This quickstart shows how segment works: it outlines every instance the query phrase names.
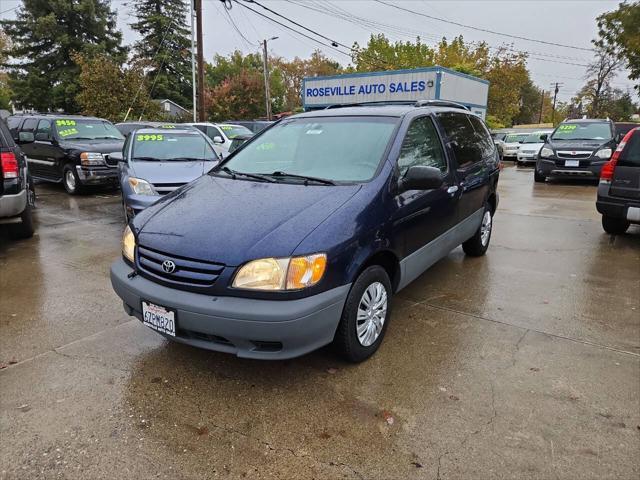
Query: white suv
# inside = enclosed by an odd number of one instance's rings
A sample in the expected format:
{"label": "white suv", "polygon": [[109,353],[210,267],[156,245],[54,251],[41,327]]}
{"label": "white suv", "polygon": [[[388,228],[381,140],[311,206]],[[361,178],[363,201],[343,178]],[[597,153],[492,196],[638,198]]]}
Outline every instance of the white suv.
{"label": "white suv", "polygon": [[202,122],[198,123],[189,123],[207,135],[215,144],[221,148],[223,157],[226,157],[229,153],[229,149],[231,145],[231,141],[236,137],[240,135],[245,135],[252,136],[253,132],[244,126],[235,124],[217,124],[206,122]]}

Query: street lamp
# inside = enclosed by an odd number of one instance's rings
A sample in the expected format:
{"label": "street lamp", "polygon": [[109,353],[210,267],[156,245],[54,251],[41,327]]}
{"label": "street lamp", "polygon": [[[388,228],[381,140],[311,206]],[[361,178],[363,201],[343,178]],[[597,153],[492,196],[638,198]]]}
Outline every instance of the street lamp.
{"label": "street lamp", "polygon": [[263,65],[265,88],[266,114],[269,121],[272,119],[271,109],[270,94],[269,78],[268,61],[267,46],[267,42],[278,39],[280,37],[275,36],[268,39],[263,40],[262,44],[263,48]]}

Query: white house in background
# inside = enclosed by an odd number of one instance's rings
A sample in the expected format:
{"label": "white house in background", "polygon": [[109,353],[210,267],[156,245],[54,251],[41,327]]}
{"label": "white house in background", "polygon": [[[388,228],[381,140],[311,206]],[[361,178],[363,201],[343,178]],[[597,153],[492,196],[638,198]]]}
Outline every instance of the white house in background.
{"label": "white house in background", "polygon": [[163,113],[168,116],[177,118],[186,115],[190,113],[190,111],[169,99],[154,99],[153,101],[159,104]]}

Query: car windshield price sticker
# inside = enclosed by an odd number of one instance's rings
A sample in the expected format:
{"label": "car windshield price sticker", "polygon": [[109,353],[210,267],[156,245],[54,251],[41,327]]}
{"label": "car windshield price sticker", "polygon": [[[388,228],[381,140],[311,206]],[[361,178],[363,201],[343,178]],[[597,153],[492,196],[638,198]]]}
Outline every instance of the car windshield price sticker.
{"label": "car windshield price sticker", "polygon": [[159,332],[175,336],[175,312],[164,307],[143,301],[142,304],[143,324]]}
{"label": "car windshield price sticker", "polygon": [[62,137],[66,137],[78,133],[78,130],[75,128],[68,128],[70,129],[66,129],[59,131],[59,135]]}
{"label": "car windshield price sticker", "polygon": [[161,134],[140,134],[136,136],[136,141],[140,142],[145,141],[163,141],[165,137]]}
{"label": "car windshield price sticker", "polygon": [[60,119],[62,120],[56,120],[56,125],[59,126],[74,126],[76,125],[76,121],[74,120],[66,120]]}
{"label": "car windshield price sticker", "polygon": [[578,127],[575,125],[561,125],[558,127],[558,131],[561,132],[569,132],[574,130]]}
{"label": "car windshield price sticker", "polygon": [[232,130],[233,128],[233,127],[225,125],[221,125],[220,127],[223,131]]}

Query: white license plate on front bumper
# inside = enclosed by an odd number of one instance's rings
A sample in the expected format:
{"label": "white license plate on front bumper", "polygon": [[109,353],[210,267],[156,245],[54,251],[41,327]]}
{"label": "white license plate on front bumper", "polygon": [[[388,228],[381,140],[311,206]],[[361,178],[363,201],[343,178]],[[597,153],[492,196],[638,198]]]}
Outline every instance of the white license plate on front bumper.
{"label": "white license plate on front bumper", "polygon": [[628,207],[627,212],[627,220],[636,222],[640,222],[640,207]]}
{"label": "white license plate on front bumper", "polygon": [[565,167],[579,167],[580,165],[580,164],[579,160],[566,160],[565,163]]}
{"label": "white license plate on front bumper", "polygon": [[175,329],[175,311],[149,302],[142,301],[142,308],[143,324],[161,333],[167,334],[172,336],[176,336]]}

